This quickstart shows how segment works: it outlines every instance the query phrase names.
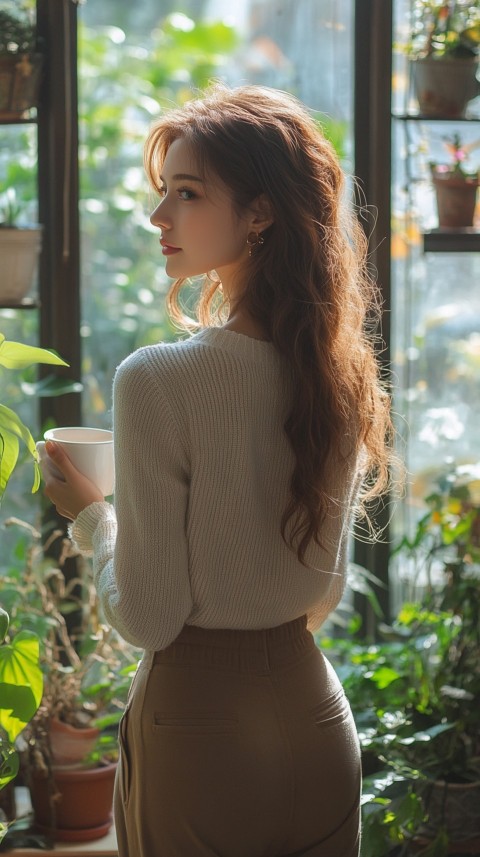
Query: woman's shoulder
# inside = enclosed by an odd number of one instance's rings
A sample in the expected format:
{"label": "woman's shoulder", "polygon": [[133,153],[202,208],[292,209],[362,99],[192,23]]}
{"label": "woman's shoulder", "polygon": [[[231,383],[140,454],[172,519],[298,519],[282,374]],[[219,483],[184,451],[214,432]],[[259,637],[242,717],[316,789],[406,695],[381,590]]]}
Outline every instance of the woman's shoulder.
{"label": "woman's shoulder", "polygon": [[180,377],[191,367],[192,361],[197,362],[205,357],[205,352],[195,335],[186,339],[172,342],[164,342],[140,347],[125,358],[116,369],[115,378],[116,383],[127,382],[137,383],[144,379],[146,383],[148,379],[156,380],[160,377],[164,377],[171,381],[175,376]]}

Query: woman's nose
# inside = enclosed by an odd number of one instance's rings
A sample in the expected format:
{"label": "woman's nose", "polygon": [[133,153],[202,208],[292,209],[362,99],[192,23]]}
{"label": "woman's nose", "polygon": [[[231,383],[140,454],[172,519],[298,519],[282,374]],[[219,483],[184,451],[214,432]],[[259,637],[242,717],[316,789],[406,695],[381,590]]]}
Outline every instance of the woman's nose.
{"label": "woman's nose", "polygon": [[167,216],[165,211],[164,200],[162,200],[157,206],[152,213],[150,217],[150,221],[152,225],[161,228],[168,228],[170,224],[169,223],[169,219]]}

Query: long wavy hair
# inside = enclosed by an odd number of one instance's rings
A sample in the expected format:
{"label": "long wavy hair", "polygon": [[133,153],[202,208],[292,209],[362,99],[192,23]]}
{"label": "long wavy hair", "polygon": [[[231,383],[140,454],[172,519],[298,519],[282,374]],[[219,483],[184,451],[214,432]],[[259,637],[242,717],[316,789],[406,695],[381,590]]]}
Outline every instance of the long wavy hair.
{"label": "long wavy hair", "polygon": [[[367,269],[367,240],[346,190],[344,175],[335,151],[305,107],[295,97],[267,88],[249,85],[231,89],[219,84],[211,88],[205,95],[165,114],[153,125],[145,145],[145,168],[152,187],[160,192],[162,165],[169,147],[178,137],[187,140],[201,173],[219,178],[229,188],[236,211],[242,212],[262,194],[269,200],[274,221],[263,234],[265,242],[245,263],[244,288],[240,303],[265,331],[291,368],[296,396],[284,427],[295,457],[288,504],[281,522],[282,536],[304,564],[306,551],[312,539],[321,546],[320,531],[334,501],[328,492],[332,467],[361,459],[364,476],[359,508],[386,491],[392,461],[390,399],[380,379],[374,344],[374,319],[380,313],[376,287]],[[207,271],[197,308],[197,326],[219,325],[220,281]],[[168,294],[167,307],[174,322],[189,324],[178,300],[184,280],[177,280]]]}

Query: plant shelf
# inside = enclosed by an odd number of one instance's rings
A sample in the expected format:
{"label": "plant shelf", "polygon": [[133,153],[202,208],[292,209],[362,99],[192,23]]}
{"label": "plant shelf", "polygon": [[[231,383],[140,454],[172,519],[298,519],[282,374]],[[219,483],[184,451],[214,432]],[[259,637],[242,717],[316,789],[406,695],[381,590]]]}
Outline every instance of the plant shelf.
{"label": "plant shelf", "polygon": [[480,252],[480,230],[474,227],[467,227],[465,228],[439,228],[430,230],[423,233],[423,245],[424,252]]}
{"label": "plant shelf", "polygon": [[8,302],[0,303],[0,310],[5,309],[17,309],[21,310],[30,309],[36,309],[41,306],[39,298],[27,298],[29,297],[21,299],[23,300],[19,302]]}
{"label": "plant shelf", "polygon": [[441,116],[432,116],[419,113],[402,113],[392,112],[392,118],[403,121],[414,121],[433,122],[476,123],[480,123],[480,115],[473,115],[461,117]]}

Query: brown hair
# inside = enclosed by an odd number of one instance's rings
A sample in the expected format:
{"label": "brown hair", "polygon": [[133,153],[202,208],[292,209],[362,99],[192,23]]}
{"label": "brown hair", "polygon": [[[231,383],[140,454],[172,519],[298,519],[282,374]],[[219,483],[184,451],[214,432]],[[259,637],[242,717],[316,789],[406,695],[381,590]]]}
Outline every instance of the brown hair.
{"label": "brown hair", "polygon": [[[145,166],[151,185],[160,191],[160,173],[168,147],[179,137],[189,142],[200,169],[215,175],[230,189],[235,206],[242,211],[263,193],[269,200],[274,221],[263,234],[266,243],[246,263],[244,292],[240,301],[250,315],[260,323],[292,369],[296,400],[284,426],[295,456],[290,499],[280,527],[285,541],[296,550],[301,563],[311,539],[320,544],[320,529],[334,502],[327,492],[327,474],[336,463],[354,462],[363,449],[365,480],[361,499],[364,503],[386,491],[392,454],[387,440],[391,436],[390,401],[380,382],[372,335],[372,314],[378,314],[377,292],[367,269],[367,240],[346,195],[343,171],[334,150],[304,106],[290,95],[263,87],[247,86],[231,89],[216,84],[206,95],[166,114],[155,123],[145,144]],[[197,310],[199,321],[203,326],[218,323],[218,281],[207,274]],[[184,280],[175,282],[168,296],[168,309],[174,321],[186,321],[177,299]]]}

